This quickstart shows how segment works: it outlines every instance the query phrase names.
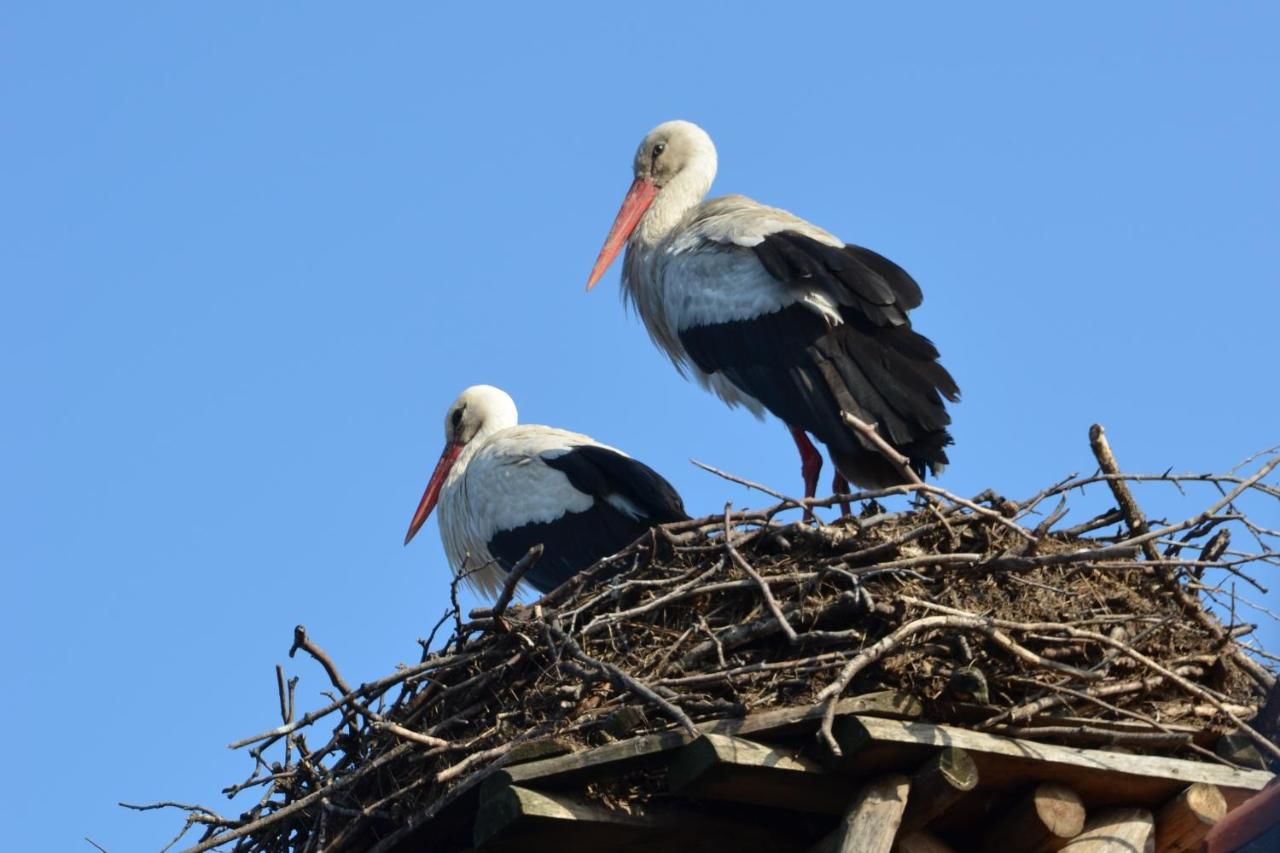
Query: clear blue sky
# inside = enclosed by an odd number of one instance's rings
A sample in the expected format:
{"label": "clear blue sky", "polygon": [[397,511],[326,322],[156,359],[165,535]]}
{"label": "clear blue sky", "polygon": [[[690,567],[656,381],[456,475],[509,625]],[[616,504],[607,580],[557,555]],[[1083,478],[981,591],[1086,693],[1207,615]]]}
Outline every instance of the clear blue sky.
{"label": "clear blue sky", "polygon": [[[1018,498],[1071,471],[1092,469],[1085,431],[1101,420],[1128,469],[1222,469],[1280,439],[1275,360],[1280,291],[1280,14],[1266,4],[1021,4],[819,5],[763,3],[522,4],[6,3],[0,30],[0,357],[0,543],[4,700],[6,843],[17,849],[87,849],[85,834],[114,852],[160,847],[179,818],[121,813],[115,801],[168,798],[226,805],[217,791],[250,769],[225,743],[275,723],[274,663],[301,675],[300,700],[311,704],[326,681],[317,666],[285,659],[293,624],[303,622],[356,682],[406,661],[444,607],[447,571],[433,525],[406,550],[400,540],[440,446],[443,410],[463,386],[487,381],[512,392],[525,420],[581,430],[642,457],[676,483],[694,513],[763,501],[691,468],[690,457],[793,491],[799,467],[785,430],[727,409],[678,377],[616,300],[616,269],[588,296],[583,282],[628,182],[633,147],[652,125],[677,116],[701,123],[719,144],[717,188],[782,206],[900,261],[923,283],[927,301],[916,317],[964,388],[947,488],[969,495],[989,486]],[[1199,506],[1149,493],[1157,511],[1188,514]]]}

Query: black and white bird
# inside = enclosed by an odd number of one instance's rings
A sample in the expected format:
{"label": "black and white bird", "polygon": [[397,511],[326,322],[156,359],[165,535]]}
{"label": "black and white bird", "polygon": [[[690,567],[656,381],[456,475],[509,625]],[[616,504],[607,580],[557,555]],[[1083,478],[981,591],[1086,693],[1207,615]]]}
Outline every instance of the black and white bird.
{"label": "black and white bird", "polygon": [[628,546],[655,525],[687,519],[680,496],[668,482],[649,467],[586,436],[546,426],[519,424],[513,398],[495,386],[477,385],[466,389],[450,406],[445,419],[445,446],[409,527],[404,544],[413,538],[438,503],[439,527],[447,558],[455,575],[462,575],[481,595],[496,596],[503,587],[509,570],[533,545],[542,544],[545,550],[522,579],[538,591],[548,592],[582,570]]}
{"label": "black and white bird", "polygon": [[824,230],[783,210],[736,195],[703,201],[715,177],[718,156],[709,135],[696,125],[682,120],[661,124],[645,137],[635,155],[633,181],[589,277],[588,289],[594,286],[625,244],[622,293],[638,312],[652,338],[682,374],[691,376],[731,406],[743,405],[759,417],[767,409],[788,425],[801,456],[806,498],[814,496],[822,460],[806,433],[825,444],[836,470],[833,491],[846,494],[849,481],[869,489],[903,483],[905,474],[844,420],[842,412],[876,428],[880,436],[907,458],[917,474],[938,473],[948,460],[944,448],[952,443],[944,400],[959,401],[959,389],[929,340],[913,330],[908,312],[923,302],[920,287],[900,266],[870,250],[846,243]]}

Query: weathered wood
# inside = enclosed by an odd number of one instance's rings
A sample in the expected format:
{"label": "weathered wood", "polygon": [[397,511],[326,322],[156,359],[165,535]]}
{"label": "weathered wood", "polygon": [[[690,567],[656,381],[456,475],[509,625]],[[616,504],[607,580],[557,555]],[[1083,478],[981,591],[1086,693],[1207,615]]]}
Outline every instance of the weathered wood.
{"label": "weathered wood", "polygon": [[[661,759],[659,753],[681,747],[692,739],[680,729],[638,737],[544,760],[525,761],[500,772],[505,782],[520,784],[536,779],[555,778],[556,782],[576,782],[603,773],[610,773],[637,768]],[[784,736],[816,730],[822,714],[821,706],[806,705],[771,710],[736,719],[708,721],[698,725],[699,730],[711,734],[745,736]],[[842,700],[837,707],[837,713],[900,718],[916,718],[923,712],[920,699],[894,691],[881,691]]]}
{"label": "weathered wood", "polygon": [[946,746],[911,776],[911,796],[902,819],[902,832],[907,833],[928,826],[933,820],[947,811],[967,792],[972,790],[978,785],[979,775],[975,762],[965,750]]}
{"label": "weathered wood", "polygon": [[1215,786],[1202,783],[1197,783],[1188,787],[1162,807],[1156,815],[1155,848],[1158,853],[1192,853],[1200,850],[1203,840],[1213,826],[1224,817],[1227,811],[1227,803],[1221,791]]}
{"label": "weathered wood", "polygon": [[476,846],[486,844],[518,823],[528,821],[574,822],[580,838],[585,834],[598,833],[602,838],[627,828],[653,827],[653,818],[632,815],[588,803],[569,796],[550,794],[516,786],[506,786],[483,799],[477,812],[473,839]]}
{"label": "weathered wood", "polygon": [[864,786],[846,810],[837,828],[810,849],[810,853],[891,853],[908,799],[910,784],[909,778],[902,774],[890,774]]}
{"label": "weathered wood", "polygon": [[838,760],[829,759],[840,771],[858,778],[910,767],[928,759],[939,748],[950,746],[966,750],[975,762],[985,790],[1008,791],[1045,780],[1069,785],[1091,806],[1128,804],[1158,807],[1189,784],[1198,782],[1258,791],[1273,778],[1270,772],[1243,770],[1202,762],[1061,746],[991,735],[948,726],[857,716],[837,717],[833,730],[844,756]]}
{"label": "weathered wood", "polygon": [[[792,833],[784,834],[759,822],[739,817],[732,820],[673,807],[634,815],[560,792],[550,793],[514,786],[491,790],[477,811],[473,832],[473,844],[479,849],[494,853],[557,853],[604,850],[614,853],[648,853],[653,850],[724,851],[763,853],[800,850],[802,845]],[[433,845],[423,849],[444,849]]]}
{"label": "weathered wood", "polygon": [[552,736],[528,741],[517,745],[508,752],[506,758],[506,764],[510,766],[567,754],[573,752],[573,744],[566,739]]}
{"label": "weathered wood", "polygon": [[684,747],[671,758],[668,776],[670,790],[683,796],[719,800],[820,813],[839,813],[852,798],[856,790],[846,779],[826,774],[822,765],[817,762],[794,754],[794,750],[779,749],[745,739],[707,733]]}
{"label": "weathered wood", "polygon": [[1078,795],[1071,788],[1055,783],[1042,783],[1015,802],[1012,807],[981,840],[980,849],[986,853],[1045,853],[1059,849],[1082,831],[1085,825],[1086,810]]}
{"label": "weathered wood", "polygon": [[613,774],[643,766],[663,753],[682,746],[689,741],[688,734],[678,729],[655,734],[641,736],[574,753],[503,768],[496,775],[502,777],[505,782],[518,784],[537,779],[555,778],[559,782],[571,783],[603,773]]}
{"label": "weathered wood", "polygon": [[901,835],[896,841],[894,849],[896,853],[955,853],[954,849],[930,833],[923,831],[916,831]]}
{"label": "weathered wood", "polygon": [[1061,849],[1062,853],[1145,853],[1154,833],[1154,817],[1148,809],[1121,808],[1104,812],[1090,819],[1081,833]]}

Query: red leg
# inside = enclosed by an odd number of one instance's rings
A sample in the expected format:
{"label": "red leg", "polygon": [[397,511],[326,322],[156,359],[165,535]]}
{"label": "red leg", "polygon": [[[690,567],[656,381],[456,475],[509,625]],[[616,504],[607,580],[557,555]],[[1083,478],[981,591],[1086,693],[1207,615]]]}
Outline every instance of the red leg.
{"label": "red leg", "polygon": [[[799,428],[788,426],[801,457],[802,467],[802,475],[804,479],[804,498],[815,498],[818,479],[822,466],[822,458],[820,454],[810,441],[804,431]],[[813,518],[813,514],[811,509],[805,509],[805,519]]]}
{"label": "red leg", "polygon": [[[841,495],[850,493],[850,485],[847,479],[837,470],[834,476],[832,486],[833,494]],[[852,514],[850,504],[846,501],[841,501],[840,504],[842,517],[848,517]]]}

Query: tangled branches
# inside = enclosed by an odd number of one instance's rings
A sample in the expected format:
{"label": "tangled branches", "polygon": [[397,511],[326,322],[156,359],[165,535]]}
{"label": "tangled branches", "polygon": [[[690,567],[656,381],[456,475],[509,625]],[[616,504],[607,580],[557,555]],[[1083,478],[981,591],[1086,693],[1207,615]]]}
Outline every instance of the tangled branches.
{"label": "tangled branches", "polygon": [[[164,802],[187,813],[184,829],[203,828],[193,852],[226,845],[251,851],[389,849],[493,768],[550,739],[567,749],[669,728],[692,737],[705,722],[776,707],[821,708],[826,749],[839,753],[830,726],[839,698],[891,689],[917,698],[927,719],[1017,737],[1224,761],[1209,748],[1223,733],[1242,732],[1266,759],[1280,758],[1270,718],[1280,716],[1280,690],[1261,650],[1244,644],[1252,626],[1238,619],[1237,581],[1256,585],[1280,565],[1280,532],[1256,523],[1241,505],[1247,498],[1280,505],[1280,489],[1270,481],[1280,461],[1274,450],[1249,461],[1253,473],[1129,475],[1121,473],[1100,428],[1090,436],[1101,471],[1063,480],[1018,503],[987,492],[966,501],[928,483],[806,502],[788,499],[770,509],[725,513],[662,527],[528,607],[508,606],[509,593],[491,610],[445,614],[456,630],[439,651],[428,637],[420,661],[352,689],[329,656],[299,626],[293,644],[319,662],[337,695],[321,709],[295,715],[293,681],[278,672],[281,724],[231,745],[247,749],[255,765],[250,777],[224,790],[229,796],[260,788],[258,802],[234,819],[200,806]],[[1161,524],[1147,519],[1131,491],[1135,482],[1215,488],[1216,498],[1182,521]],[[832,506],[842,501],[863,501],[863,512],[830,527],[784,520],[790,510]],[[1092,489],[1109,491],[1117,507],[1065,528],[1068,497]],[[919,498],[914,509],[886,512],[876,501],[903,494]],[[624,565],[606,584],[592,584],[592,576]],[[1232,535],[1256,547],[1233,549]]]}

